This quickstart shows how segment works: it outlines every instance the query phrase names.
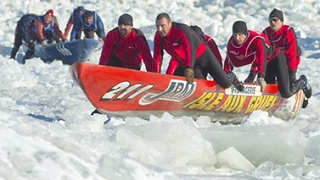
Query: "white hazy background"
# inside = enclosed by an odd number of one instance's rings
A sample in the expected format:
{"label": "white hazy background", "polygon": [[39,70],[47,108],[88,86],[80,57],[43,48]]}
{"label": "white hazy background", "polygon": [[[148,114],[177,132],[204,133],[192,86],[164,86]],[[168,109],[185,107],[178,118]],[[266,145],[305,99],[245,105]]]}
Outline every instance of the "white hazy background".
{"label": "white hazy background", "polygon": [[[0,169],[0,180],[91,180],[172,180],[277,179],[320,179],[320,133],[319,122],[320,116],[319,83],[320,52],[319,48],[320,26],[320,2],[316,0],[289,0],[285,1],[243,0],[161,0],[107,0],[72,0],[68,1],[56,0],[37,0],[15,1],[3,0],[0,21]],[[297,75],[306,74],[313,89],[313,95],[309,101],[309,106],[301,111],[295,119],[284,121],[261,111],[255,111],[249,116],[239,116],[240,125],[223,125],[211,122],[220,119],[205,116],[195,119],[188,117],[175,117],[166,113],[159,117],[151,115],[147,122],[134,116],[123,119],[113,117],[107,125],[102,124],[108,119],[105,115],[89,115],[94,109],[81,90],[73,81],[68,71],[69,66],[56,61],[50,64],[43,63],[39,58],[29,59],[24,66],[9,58],[14,39],[14,29],[19,18],[26,13],[44,14],[48,9],[53,8],[63,31],[71,12],[79,5],[83,5],[87,9],[96,10],[103,20],[107,32],[117,26],[117,18],[124,13],[130,13],[134,19],[134,27],[139,28],[145,33],[153,52],[153,36],[155,32],[155,18],[159,12],[167,12],[173,21],[182,22],[192,25],[197,24],[208,34],[213,36],[219,46],[221,54],[225,57],[226,43],[231,34],[231,28],[234,21],[239,20],[246,21],[249,29],[261,31],[268,26],[268,15],[274,7],[284,10],[285,23],[294,27],[299,37],[298,41],[303,50],[302,60]],[[242,80],[248,75],[248,68],[242,68],[235,71]],[[92,54],[89,62],[97,64],[100,56],[100,49]],[[170,57],[166,56],[165,65]]]}

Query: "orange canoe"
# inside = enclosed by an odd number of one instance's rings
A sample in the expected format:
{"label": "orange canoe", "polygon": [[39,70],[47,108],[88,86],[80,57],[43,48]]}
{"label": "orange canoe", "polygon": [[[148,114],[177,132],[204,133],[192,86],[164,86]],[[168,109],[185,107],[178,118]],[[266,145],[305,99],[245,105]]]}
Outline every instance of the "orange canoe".
{"label": "orange canoe", "polygon": [[261,110],[266,111],[273,115],[281,118],[287,120],[295,117],[301,109],[304,96],[303,92],[300,91],[290,98],[282,98],[278,92],[278,88],[276,84],[268,84],[264,92],[260,93],[260,86],[252,83],[245,83],[245,90],[241,93],[233,87],[225,89],[216,84],[215,81],[196,79],[193,84],[188,84],[185,77],[161,74],[107,66],[103,66],[84,62],[80,62],[72,64],[69,69],[73,79],[77,82],[91,103],[98,111],[112,116],[125,117],[134,117],[149,118],[151,114],[158,116],[166,112],[176,116],[191,116],[194,118],[201,116],[208,116],[212,117],[219,116],[238,116],[252,113],[255,110]]}

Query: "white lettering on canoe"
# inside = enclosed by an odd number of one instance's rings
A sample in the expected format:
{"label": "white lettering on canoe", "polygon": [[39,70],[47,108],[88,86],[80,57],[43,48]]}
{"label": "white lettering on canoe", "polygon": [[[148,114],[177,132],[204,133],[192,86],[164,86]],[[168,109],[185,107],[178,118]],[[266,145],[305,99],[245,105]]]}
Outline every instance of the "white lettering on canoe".
{"label": "white lettering on canoe", "polygon": [[66,48],[65,47],[63,43],[59,44],[58,45],[57,43],[56,48],[62,55],[66,56],[70,56],[73,54]]}
{"label": "white lettering on canoe", "polygon": [[152,103],[158,100],[162,100],[179,102],[191,96],[195,90],[196,88],[196,82],[195,82],[192,84],[187,83],[186,81],[178,80],[171,80],[166,90],[160,93],[149,93],[142,97],[139,102],[140,105],[147,105]]}

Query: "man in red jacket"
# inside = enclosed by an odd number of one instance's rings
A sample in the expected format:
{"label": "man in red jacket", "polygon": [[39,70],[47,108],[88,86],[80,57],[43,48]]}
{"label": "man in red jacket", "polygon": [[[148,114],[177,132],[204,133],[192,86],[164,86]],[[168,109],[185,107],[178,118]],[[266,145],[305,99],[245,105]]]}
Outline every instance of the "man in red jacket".
{"label": "man in red jacket", "polygon": [[[99,65],[104,65],[131,69],[140,70],[141,66],[143,61],[148,72],[153,72],[153,62],[149,47],[146,39],[142,31],[133,27],[133,19],[131,15],[127,14],[122,14],[118,19],[118,27],[115,28],[108,32],[104,40],[104,43],[100,58]],[[99,110],[94,110],[90,115],[96,114],[100,114]]]}
{"label": "man in red jacket", "polygon": [[275,9],[270,13],[269,18],[269,22],[270,26],[264,29],[263,33],[267,36],[271,44],[271,46],[274,46],[280,48],[286,56],[290,78],[291,82],[296,80],[296,71],[298,66],[300,62],[300,57],[301,51],[297,43],[296,35],[295,34],[294,29],[290,26],[284,24],[283,21],[283,15],[282,11]]}
{"label": "man in red jacket", "polygon": [[264,80],[265,76],[268,76],[268,71],[272,70],[275,74],[277,79],[279,91],[282,97],[286,98],[290,97],[301,89],[307,86],[307,80],[304,75],[293,83],[290,83],[289,74],[287,70],[286,59],[284,54],[278,48],[274,48],[270,47],[270,43],[264,34],[247,29],[246,23],[242,21],[236,21],[233,25],[233,35],[229,39],[227,45],[227,55],[225,60],[224,67],[225,72],[232,70],[235,67],[239,67],[247,65],[251,65],[250,73],[245,82],[253,82],[258,73],[258,82],[261,87],[261,91],[263,91],[267,83],[272,83]]}
{"label": "man in red jacket", "polygon": [[142,59],[144,63],[147,71],[152,72],[153,70],[153,62],[149,47],[146,39],[142,31],[133,27],[133,19],[131,15],[127,14],[124,14],[119,17],[118,22],[118,27],[115,28],[108,32],[105,38],[103,47],[99,63],[101,65],[105,65],[140,70],[142,63]]}
{"label": "man in red jacket", "polygon": [[[301,49],[298,45],[296,35],[293,27],[288,25],[284,24],[283,12],[277,9],[273,9],[270,13],[269,18],[269,22],[270,26],[264,29],[263,33],[267,36],[270,42],[271,46],[279,48],[284,54],[286,58],[287,62],[287,67],[289,74],[290,79],[290,83],[294,83],[296,80],[296,73],[298,66],[300,62]],[[267,73],[271,76],[266,76],[266,80],[271,83],[275,83],[275,73],[271,67],[270,69],[270,73]],[[311,87],[308,83],[304,92],[306,92],[306,98],[310,98],[311,94]],[[307,104],[307,101],[303,102]],[[307,90],[310,89],[310,93],[309,90]]]}
{"label": "man in red jacket", "polygon": [[234,83],[239,90],[243,89],[242,84],[237,80],[235,75],[231,72],[227,76],[223,71],[218,61],[211,51],[193,30],[188,26],[184,24],[170,21],[172,20],[167,13],[160,13],[156,18],[156,22],[157,30],[154,39],[154,61],[155,65],[154,70],[160,74],[163,55],[163,50],[165,50],[171,57],[166,73],[182,76],[186,76],[188,83],[193,83],[193,78],[197,78],[206,79],[205,75],[209,73],[220,86],[224,88],[228,88]]}
{"label": "man in red jacket", "polygon": [[234,34],[229,38],[227,45],[227,55],[224,64],[224,72],[232,71],[235,67],[239,67],[251,64],[250,75],[244,82],[253,82],[253,81],[258,73],[258,81],[261,86],[261,91],[265,91],[264,90],[266,86],[265,78],[264,80],[266,70],[268,50],[270,46],[269,47],[269,43],[263,35],[259,33],[254,31],[248,30],[245,22],[241,21],[236,21],[233,25],[232,29]]}

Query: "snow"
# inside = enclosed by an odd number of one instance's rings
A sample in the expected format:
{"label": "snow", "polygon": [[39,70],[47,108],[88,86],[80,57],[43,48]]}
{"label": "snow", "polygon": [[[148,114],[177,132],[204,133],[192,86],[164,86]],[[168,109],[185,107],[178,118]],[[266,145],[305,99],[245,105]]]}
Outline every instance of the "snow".
{"label": "snow", "polygon": [[[151,0],[111,0],[107,1],[97,0],[79,0],[65,1],[39,0],[15,1],[3,0],[0,24],[0,76],[0,179],[11,180],[74,180],[100,180],[104,179],[115,180],[147,179],[153,180],[262,179],[320,179],[320,126],[319,122],[320,112],[317,107],[320,103],[319,84],[317,80],[319,76],[320,40],[320,26],[319,22],[320,2],[316,0],[290,0],[286,1],[238,0],[165,0],[161,1]],[[134,19],[134,26],[144,31],[152,49],[153,36],[155,32],[155,16],[161,12],[168,12],[172,20],[202,27],[204,31],[214,37],[219,46],[221,54],[225,57],[226,43],[230,35],[233,22],[237,20],[246,20],[249,29],[261,31],[269,25],[267,21],[269,13],[275,7],[284,11],[285,23],[293,26],[299,37],[298,41],[303,50],[302,60],[297,75],[306,74],[313,89],[313,95],[310,99],[308,107],[302,110],[296,118],[284,121],[261,111],[255,111],[251,115],[238,117],[242,123],[237,125],[224,125],[210,122],[223,117],[212,117],[202,116],[197,119],[185,116],[175,117],[165,112],[160,118],[151,114],[147,122],[132,115],[124,119],[112,117],[109,123],[103,124],[108,118],[104,115],[90,115],[94,108],[76,83],[72,79],[67,66],[58,61],[47,64],[37,58],[29,59],[24,66],[9,58],[13,44],[16,21],[25,13],[33,13],[42,14],[52,7],[59,21],[60,28],[64,30],[71,11],[80,4],[87,9],[96,10],[101,17],[107,31],[116,26],[118,17],[125,12],[131,14]],[[246,67],[235,70],[236,74],[242,79],[246,78],[248,71]],[[98,63],[100,51],[96,51],[91,56],[90,63]],[[165,65],[169,58],[166,54]]]}

